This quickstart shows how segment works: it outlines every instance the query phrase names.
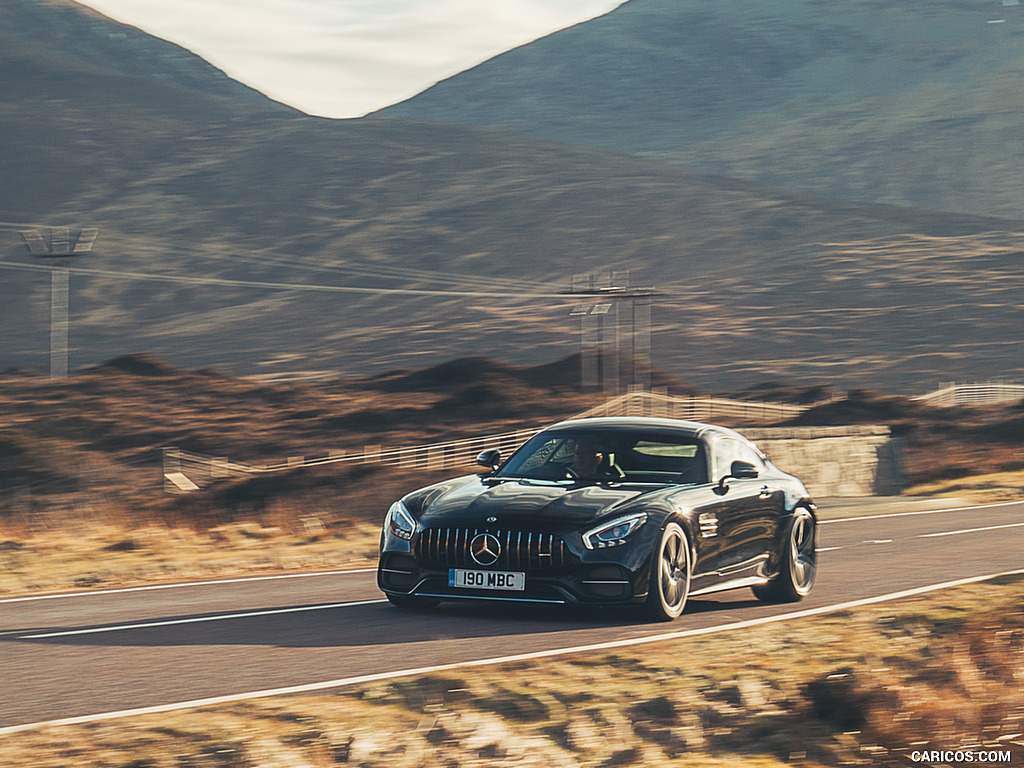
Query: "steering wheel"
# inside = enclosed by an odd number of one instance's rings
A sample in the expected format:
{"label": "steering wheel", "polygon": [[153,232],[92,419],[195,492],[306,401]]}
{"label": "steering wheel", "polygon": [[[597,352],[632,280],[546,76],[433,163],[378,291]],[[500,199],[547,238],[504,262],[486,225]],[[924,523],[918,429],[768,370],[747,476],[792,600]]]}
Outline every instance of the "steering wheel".
{"label": "steering wheel", "polygon": [[608,466],[601,469],[599,473],[613,477],[620,480],[626,477],[625,473],[619,465],[613,462],[608,465]]}

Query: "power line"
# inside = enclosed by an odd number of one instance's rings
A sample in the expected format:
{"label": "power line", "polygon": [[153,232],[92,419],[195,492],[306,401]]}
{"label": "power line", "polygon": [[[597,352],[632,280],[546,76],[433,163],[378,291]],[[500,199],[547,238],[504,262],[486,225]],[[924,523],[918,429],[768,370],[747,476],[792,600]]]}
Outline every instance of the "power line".
{"label": "power line", "polygon": [[[370,267],[343,261],[327,264],[318,263],[313,264],[306,260],[292,255],[241,256],[236,253],[216,253],[204,252],[203,257],[208,258],[268,266],[274,265],[320,272],[340,273],[390,279],[418,279],[434,282],[443,282],[451,284],[476,285],[480,284],[480,278],[405,267],[389,266]],[[510,280],[506,278],[488,278],[489,282],[502,284],[512,290],[537,290],[537,284],[529,281]]]}
{"label": "power line", "polygon": [[[478,285],[481,279],[463,274],[441,273],[437,271],[390,265],[369,266],[341,260],[330,263],[311,263],[307,258],[294,254],[241,255],[235,250],[217,250],[206,247],[199,255],[203,258],[243,262],[261,265],[277,265],[323,272],[337,272],[389,279],[420,279],[432,282],[443,282],[451,284]],[[505,285],[511,290],[537,291],[541,288],[536,282],[504,278],[487,278],[491,283]],[[51,226],[27,222],[10,222],[0,221],[0,229],[17,229],[25,236],[26,230],[39,229],[55,229]],[[171,246],[163,246],[163,252],[171,255],[194,256],[198,254]],[[82,230],[83,235],[94,230]]]}
{"label": "power line", "polygon": [[[482,280],[478,277],[392,265],[369,266],[364,264],[356,264],[344,259],[328,263],[312,263],[305,257],[290,253],[257,255],[249,254],[243,255],[234,250],[222,250],[206,248],[199,254],[172,246],[161,246],[164,254],[190,257],[199,256],[205,259],[227,260],[233,262],[254,264],[264,266],[282,266],[318,272],[340,273],[395,280],[404,279],[415,279],[430,282],[441,282],[451,285],[478,286]],[[488,277],[488,281],[493,285],[501,285],[511,291],[543,291],[542,287],[534,281]],[[18,229],[34,254],[32,243],[28,241],[28,235],[35,234],[30,228],[42,226],[26,223],[0,222],[0,229],[11,228]],[[82,230],[82,236],[95,237],[95,230]],[[40,241],[45,249],[52,250],[52,246]]]}
{"label": "power line", "polygon": [[[355,293],[378,295],[441,296],[457,298],[532,299],[557,299],[571,301],[573,295],[562,292],[539,292],[453,291],[449,290],[371,287],[332,285],[312,285],[308,284],[182,276],[69,267],[68,271],[73,274],[134,280],[197,285],[209,285],[306,292]],[[0,268],[37,272],[49,272],[49,266],[8,262],[0,262]]]}

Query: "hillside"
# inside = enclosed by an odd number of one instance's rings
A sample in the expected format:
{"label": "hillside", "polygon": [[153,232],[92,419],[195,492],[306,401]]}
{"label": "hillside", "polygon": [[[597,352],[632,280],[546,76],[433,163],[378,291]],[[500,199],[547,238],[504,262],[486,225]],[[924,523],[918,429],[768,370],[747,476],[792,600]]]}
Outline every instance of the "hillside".
{"label": "hillside", "polygon": [[[633,285],[655,285],[652,346],[655,366],[704,388],[736,389],[775,377],[914,393],[948,380],[1021,375],[1022,222],[796,195],[756,183],[698,174],[646,158],[481,128],[405,120],[338,121],[307,117],[227,80],[196,57],[67,2],[12,0],[0,7],[0,82],[0,270],[0,365],[48,370],[51,267],[70,268],[70,370],[133,352],[152,352],[176,364],[273,379],[370,375],[397,368],[419,368],[461,356],[495,356],[523,366],[558,359],[580,349],[580,320],[570,312],[592,303],[565,294],[574,275],[629,271]],[[19,232],[61,226],[100,230],[93,253],[71,260],[32,257]]]}
{"label": "hillside", "polygon": [[[197,525],[208,525],[236,513],[241,499],[259,498],[261,507],[325,490],[353,497],[347,505],[328,503],[328,508],[379,521],[379,494],[424,484],[414,471],[394,479],[388,470],[336,464],[215,484],[202,492],[183,497],[167,496],[162,484],[162,449],[170,446],[247,464],[280,466],[291,456],[320,457],[336,451],[359,454],[365,445],[415,446],[534,428],[577,414],[603,401],[602,396],[581,392],[571,384],[580,361],[574,357],[536,366],[518,366],[485,357],[462,358],[425,369],[311,383],[258,383],[210,369],[183,369],[150,355],[129,355],[93,366],[58,383],[27,371],[0,373],[0,526],[22,522],[32,527],[81,517],[174,518],[185,510]],[[816,426],[883,423],[905,442],[905,472],[909,486],[1023,470],[1024,405],[1018,403],[954,408],[929,406],[895,395],[857,389],[815,405],[785,425]],[[656,380],[677,395],[700,394],[687,384],[659,372]],[[737,418],[723,423],[739,428],[772,424]],[[807,400],[812,393],[788,387],[792,399]],[[776,381],[771,388],[777,395],[788,388]]]}
{"label": "hillside", "polygon": [[1018,129],[1023,103],[1019,82],[1024,62],[1024,9],[1017,4],[992,0],[931,0],[927,3],[799,0],[766,3],[747,0],[630,0],[611,13],[514,50],[446,80],[407,101],[378,112],[383,117],[426,119],[497,127],[529,135],[637,153],[693,170],[758,181],[798,192],[939,210],[1018,217],[1024,198],[1018,179],[1024,156],[1024,137]]}

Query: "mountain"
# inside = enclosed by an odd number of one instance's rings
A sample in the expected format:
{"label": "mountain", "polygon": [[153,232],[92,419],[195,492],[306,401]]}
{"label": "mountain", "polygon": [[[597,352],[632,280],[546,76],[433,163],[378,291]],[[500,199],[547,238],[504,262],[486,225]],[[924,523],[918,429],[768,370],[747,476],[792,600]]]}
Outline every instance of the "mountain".
{"label": "mountain", "polygon": [[[700,388],[736,389],[773,378],[914,392],[947,380],[1020,375],[1024,244],[1020,220],[928,211],[792,193],[751,181],[701,174],[651,158],[480,127],[401,119],[330,120],[303,115],[230,80],[189,53],[63,0],[5,0],[0,11],[0,218],[0,366],[46,369],[49,365],[51,269],[69,269],[70,366],[73,370],[131,353],[150,352],[175,364],[261,377],[369,375],[400,368],[422,368],[459,357],[482,356],[530,366],[561,359],[580,349],[581,311],[592,312],[589,336],[611,344],[617,305],[622,346],[632,330],[628,301],[566,294],[577,274],[653,287],[651,356],[657,367]],[[40,259],[25,246],[24,231],[52,239],[51,228],[98,229],[93,252],[72,257]]]}
{"label": "mountain", "polygon": [[[234,80],[184,48],[151,36],[135,28],[117,23],[101,14],[70,0],[6,0],[0,7],[0,36],[5,62],[4,96],[64,98],[100,97],[102,105],[108,92],[146,84],[162,83],[177,88],[188,88],[205,94],[262,106],[269,102],[266,96]],[[89,86],[89,80],[107,79],[110,89]]]}
{"label": "mountain", "polygon": [[747,0],[630,0],[611,13],[506,53],[378,113],[379,117],[423,119],[495,127],[528,135],[634,153],[701,172],[758,181],[795,192],[922,208],[1018,218],[1024,207],[1024,187],[1018,181],[1024,162],[1024,134],[1019,129],[1024,101],[1020,80],[1024,64],[1024,8],[1014,0],[932,0],[922,3],[876,0],[773,0],[764,3]]}

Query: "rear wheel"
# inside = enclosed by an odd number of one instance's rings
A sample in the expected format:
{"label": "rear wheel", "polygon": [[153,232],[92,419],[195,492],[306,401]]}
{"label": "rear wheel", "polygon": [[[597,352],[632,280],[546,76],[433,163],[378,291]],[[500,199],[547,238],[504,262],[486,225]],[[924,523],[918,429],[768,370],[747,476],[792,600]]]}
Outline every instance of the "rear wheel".
{"label": "rear wheel", "polygon": [[689,589],[691,570],[689,541],[681,527],[674,522],[667,525],[660,538],[652,559],[652,564],[648,597],[645,607],[647,615],[653,620],[662,621],[671,621],[680,615],[684,609]]}
{"label": "rear wheel", "polygon": [[778,555],[779,573],[765,584],[753,587],[754,595],[760,600],[767,602],[797,602],[808,594],[813,586],[816,573],[816,523],[814,518],[806,508],[798,508],[793,514],[787,526]]}
{"label": "rear wheel", "polygon": [[425,610],[433,608],[440,604],[440,600],[433,598],[429,598],[416,595],[404,595],[387,593],[385,597],[394,605],[402,608],[411,609]]}

